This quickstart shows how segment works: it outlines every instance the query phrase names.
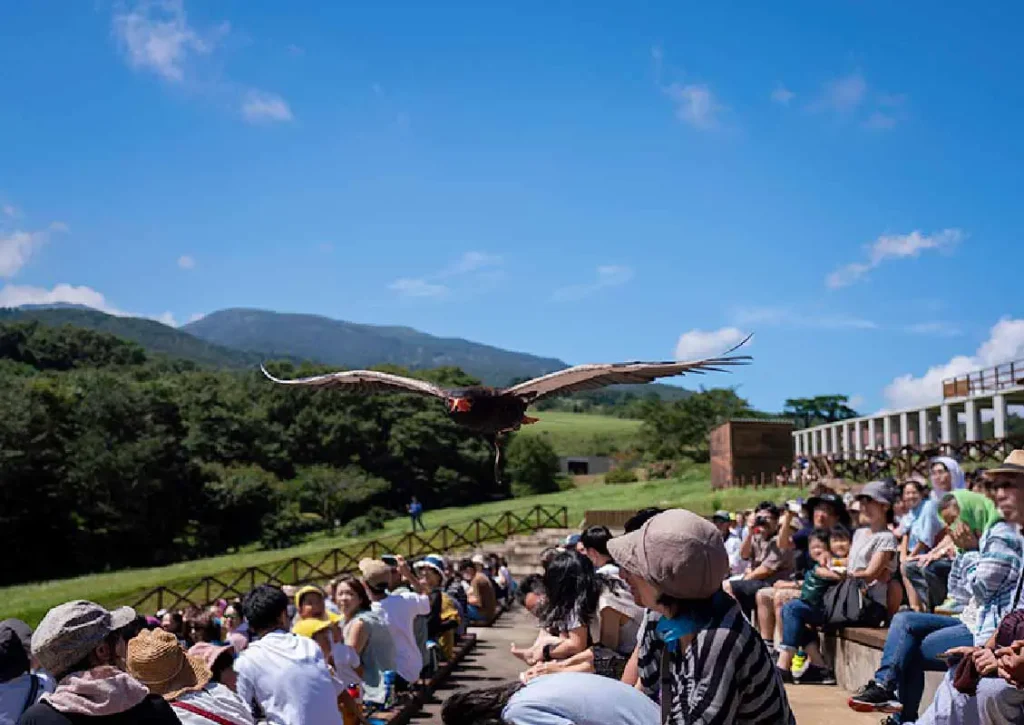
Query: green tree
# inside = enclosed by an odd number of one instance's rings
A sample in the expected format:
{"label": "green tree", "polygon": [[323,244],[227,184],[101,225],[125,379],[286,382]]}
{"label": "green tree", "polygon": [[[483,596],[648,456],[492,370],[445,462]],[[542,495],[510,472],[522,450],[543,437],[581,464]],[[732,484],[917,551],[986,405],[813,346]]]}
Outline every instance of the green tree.
{"label": "green tree", "polygon": [[852,418],[858,417],[858,413],[848,405],[849,401],[848,396],[836,394],[815,396],[810,398],[792,398],[785,401],[783,415],[793,417],[799,427],[810,427],[823,423],[830,423]]}
{"label": "green tree", "polygon": [[507,447],[507,475],[511,478],[514,490],[519,495],[546,493],[559,490],[559,458],[552,445],[541,436],[513,436]]}
{"label": "green tree", "polygon": [[708,460],[708,435],[714,427],[731,418],[760,415],[751,409],[746,400],[738,396],[733,388],[719,388],[700,391],[687,398],[669,403],[652,400],[645,401],[643,409],[643,424],[639,432],[640,446],[649,460],[664,460],[687,456],[695,460]]}

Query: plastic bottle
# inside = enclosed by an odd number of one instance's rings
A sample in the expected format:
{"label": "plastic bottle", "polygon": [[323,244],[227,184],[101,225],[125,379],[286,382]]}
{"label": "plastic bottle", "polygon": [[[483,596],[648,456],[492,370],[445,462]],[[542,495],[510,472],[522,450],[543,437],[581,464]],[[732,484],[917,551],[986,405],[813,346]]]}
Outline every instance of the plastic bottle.
{"label": "plastic bottle", "polygon": [[391,670],[387,670],[382,673],[382,677],[384,688],[384,697],[383,708],[386,710],[390,709],[395,705],[396,697],[395,689],[396,679],[396,673]]}
{"label": "plastic bottle", "polygon": [[[347,692],[355,704],[358,711],[362,709],[361,688],[356,683],[347,687]],[[343,721],[344,725],[359,725],[359,717],[347,708],[343,712]]]}

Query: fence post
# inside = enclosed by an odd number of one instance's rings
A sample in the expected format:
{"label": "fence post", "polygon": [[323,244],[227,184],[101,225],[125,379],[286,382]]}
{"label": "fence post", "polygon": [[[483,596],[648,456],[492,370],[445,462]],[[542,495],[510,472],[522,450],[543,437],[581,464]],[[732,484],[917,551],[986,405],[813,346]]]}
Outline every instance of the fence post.
{"label": "fence post", "polygon": [[475,545],[479,545],[481,540],[480,529],[480,523],[481,523],[479,518],[475,519],[475,524],[476,534],[474,542]]}
{"label": "fence post", "polygon": [[164,587],[160,586],[157,590],[157,605],[158,603],[157,609],[158,611],[163,609],[163,599]]}
{"label": "fence post", "polygon": [[296,584],[298,581],[298,559],[293,557],[292,562],[292,584]]}
{"label": "fence post", "polygon": [[539,505],[535,507],[536,515],[536,522],[537,520],[536,528],[538,531],[541,527],[541,508]]}
{"label": "fence post", "polygon": [[442,540],[442,548],[441,546],[442,551],[448,551],[448,536],[447,538],[448,526],[446,525],[441,528]]}

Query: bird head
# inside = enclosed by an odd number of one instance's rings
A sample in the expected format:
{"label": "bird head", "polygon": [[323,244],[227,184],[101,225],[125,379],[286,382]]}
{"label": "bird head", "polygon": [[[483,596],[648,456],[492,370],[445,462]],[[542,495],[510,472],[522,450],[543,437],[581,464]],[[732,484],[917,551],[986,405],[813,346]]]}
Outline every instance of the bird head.
{"label": "bird head", "polygon": [[466,413],[470,411],[471,407],[471,401],[464,397],[453,397],[448,400],[450,413]]}

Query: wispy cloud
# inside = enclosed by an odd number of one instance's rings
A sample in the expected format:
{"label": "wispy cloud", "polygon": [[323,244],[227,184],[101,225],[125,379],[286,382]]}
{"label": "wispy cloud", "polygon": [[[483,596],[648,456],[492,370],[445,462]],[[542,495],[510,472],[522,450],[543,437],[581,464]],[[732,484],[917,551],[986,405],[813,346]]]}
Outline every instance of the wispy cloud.
{"label": "wispy cloud", "polygon": [[861,72],[857,71],[825,82],[818,96],[810,102],[808,109],[815,112],[831,112],[841,114],[849,113],[859,107],[867,97],[868,85]]}
{"label": "wispy cloud", "polygon": [[442,269],[422,277],[414,278],[409,277],[397,279],[388,285],[389,289],[404,297],[421,298],[441,298],[453,293],[453,285],[476,281],[482,280],[485,276],[493,282],[493,272],[503,264],[503,258],[499,255],[478,251],[468,251]]}
{"label": "wispy cloud", "polygon": [[288,103],[278,94],[253,89],[247,92],[243,100],[241,107],[243,118],[250,123],[272,123],[293,121],[293,115]]}
{"label": "wispy cloud", "polygon": [[724,106],[720,104],[709,86],[705,84],[688,84],[672,83],[664,89],[665,94],[671,99],[675,107],[675,114],[678,119],[699,130],[710,130],[716,128],[719,124],[719,114],[724,110]]}
{"label": "wispy cloud", "polygon": [[857,121],[862,128],[873,131],[884,131],[891,130],[907,118],[906,106],[908,97],[904,94],[881,91],[872,88],[863,74],[859,70],[828,80],[822,86],[818,94],[809,101],[805,107],[810,113],[829,114],[837,118]]}
{"label": "wispy cloud", "polygon": [[6,285],[0,289],[0,307],[17,307],[25,305],[41,305],[72,304],[83,305],[116,316],[142,317],[159,321],[170,326],[178,326],[171,312],[153,315],[128,313],[111,304],[102,293],[88,286],[78,286],[62,283],[56,285],[51,289],[25,285]]}
{"label": "wispy cloud", "polygon": [[557,289],[552,297],[558,301],[573,301],[585,298],[606,289],[622,286],[631,281],[634,276],[634,271],[630,267],[619,265],[603,265],[596,268],[595,273],[595,278],[592,282],[571,285]]}
{"label": "wispy cloud", "polygon": [[67,225],[61,222],[52,222],[47,228],[34,231],[14,230],[5,232],[0,228],[0,277],[10,279],[17,275],[38,249],[48,242],[52,233],[64,233],[68,231]]}
{"label": "wispy cloud", "polygon": [[876,322],[861,317],[842,314],[799,311],[786,307],[765,306],[741,307],[732,315],[736,324],[744,327],[769,326],[830,330],[871,330],[880,328]]}
{"label": "wispy cloud", "polygon": [[833,290],[851,285],[861,280],[871,271],[890,259],[915,258],[926,250],[948,250],[964,239],[965,235],[961,229],[949,228],[928,236],[917,230],[904,235],[883,235],[867,246],[867,257],[865,261],[851,263],[838,268],[826,277],[826,286]]}
{"label": "wispy cloud", "polygon": [[709,331],[694,329],[682,334],[678,339],[675,349],[675,359],[681,361],[697,360],[720,355],[742,341],[747,335],[735,327],[725,327],[717,330]]}
{"label": "wispy cloud", "polygon": [[20,217],[20,210],[12,204],[6,203],[0,206],[0,213],[9,219],[14,219]]}
{"label": "wispy cloud", "polygon": [[185,270],[189,270],[194,269],[196,265],[196,261],[192,256],[188,255],[183,255],[178,258],[177,262],[178,268]]}
{"label": "wispy cloud", "polygon": [[180,83],[185,80],[187,67],[194,56],[210,54],[219,40],[231,30],[227,23],[203,32],[198,31],[189,24],[185,10],[183,0],[143,0],[125,5],[113,17],[113,32],[131,68],[151,71],[170,83]]}
{"label": "wispy cloud", "polygon": [[771,100],[779,105],[788,106],[797,94],[780,83],[771,93]]}
{"label": "wispy cloud", "polygon": [[942,321],[927,321],[908,325],[903,328],[905,332],[918,335],[948,337],[956,337],[963,334],[963,330],[957,325],[953,323]]}
{"label": "wispy cloud", "polygon": [[[136,70],[152,73],[170,85],[201,90],[238,109],[243,119],[250,123],[292,121],[293,115],[289,105],[280,95],[255,88],[242,87],[225,80],[210,81],[210,65],[203,60],[214,53],[232,30],[229,22],[200,29],[190,24],[183,0],[119,0],[112,18],[112,33],[128,65]],[[294,53],[298,46],[288,46],[290,52]]]}

